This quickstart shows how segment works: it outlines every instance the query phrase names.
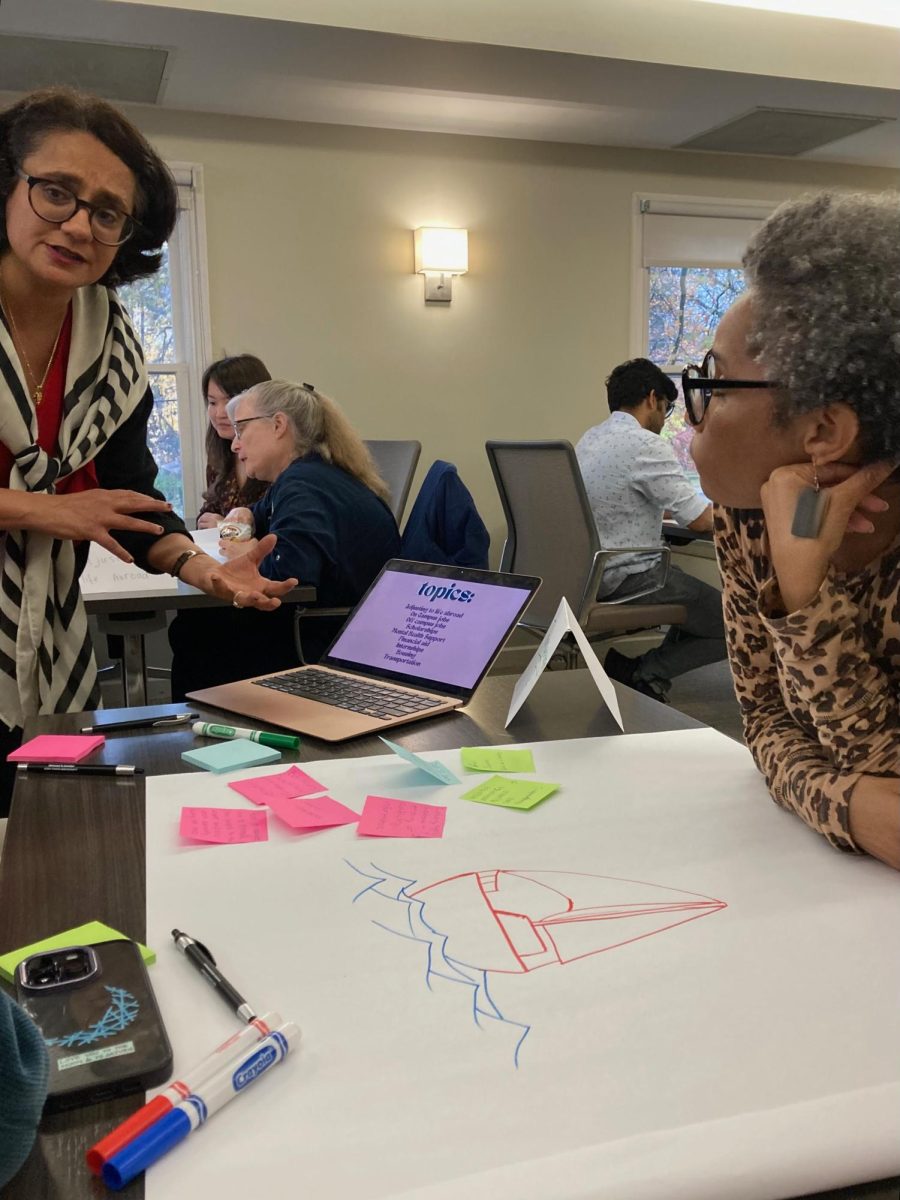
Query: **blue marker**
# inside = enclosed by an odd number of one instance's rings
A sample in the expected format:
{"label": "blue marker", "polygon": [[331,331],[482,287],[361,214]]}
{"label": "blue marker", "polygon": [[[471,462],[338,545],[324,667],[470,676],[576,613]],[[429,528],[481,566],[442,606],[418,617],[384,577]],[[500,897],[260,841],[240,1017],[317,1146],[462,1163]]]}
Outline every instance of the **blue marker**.
{"label": "blue marker", "polygon": [[288,1021],[249,1049],[244,1048],[203,1085],[202,1090],[193,1092],[141,1134],[106,1161],[102,1168],[102,1179],[111,1190],[120,1190],[205,1122],[208,1118],[282,1060],[300,1035],[298,1026]]}

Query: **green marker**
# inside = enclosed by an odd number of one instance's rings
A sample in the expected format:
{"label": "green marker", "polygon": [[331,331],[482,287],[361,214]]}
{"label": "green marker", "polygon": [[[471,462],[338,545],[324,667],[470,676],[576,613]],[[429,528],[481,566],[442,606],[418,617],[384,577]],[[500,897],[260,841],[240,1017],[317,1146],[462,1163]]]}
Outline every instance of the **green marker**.
{"label": "green marker", "polygon": [[272,733],[245,728],[201,722],[195,722],[192,726],[193,734],[228,739],[244,738],[269,747],[281,749],[298,749],[302,741],[298,736]]}

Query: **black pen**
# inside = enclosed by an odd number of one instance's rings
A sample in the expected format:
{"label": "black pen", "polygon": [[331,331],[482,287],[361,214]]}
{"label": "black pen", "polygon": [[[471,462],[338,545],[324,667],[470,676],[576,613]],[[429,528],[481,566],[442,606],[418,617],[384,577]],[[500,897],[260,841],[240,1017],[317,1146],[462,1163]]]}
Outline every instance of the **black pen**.
{"label": "black pen", "polygon": [[152,727],[162,727],[178,725],[197,719],[199,714],[195,712],[188,712],[160,717],[155,716],[114,722],[100,723],[82,727],[80,731],[83,734],[133,728]]}
{"label": "black pen", "polygon": [[176,946],[200,973],[223,998],[232,1010],[243,1020],[248,1023],[257,1019],[257,1015],[249,1004],[221,973],[216,966],[214,958],[205,946],[181,931],[173,928],[172,935]]}
{"label": "black pen", "polygon": [[18,763],[17,768],[18,772],[27,773],[64,773],[84,775],[115,776],[128,776],[141,775],[145,773],[144,769],[133,765],[124,765],[102,764],[96,765],[72,763]]}

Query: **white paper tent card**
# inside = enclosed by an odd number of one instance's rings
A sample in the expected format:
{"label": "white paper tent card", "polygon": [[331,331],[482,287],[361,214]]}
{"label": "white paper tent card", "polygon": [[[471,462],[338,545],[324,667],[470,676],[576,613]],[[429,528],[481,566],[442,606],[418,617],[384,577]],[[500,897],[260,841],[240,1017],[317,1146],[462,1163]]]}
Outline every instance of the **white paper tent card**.
{"label": "white paper tent card", "polygon": [[563,596],[555,615],[531,661],[524,671],[515,687],[504,727],[508,727],[534,687],[566,633],[572,634],[603,699],[620,728],[624,730],[615,689],[584,634],[567,600]]}

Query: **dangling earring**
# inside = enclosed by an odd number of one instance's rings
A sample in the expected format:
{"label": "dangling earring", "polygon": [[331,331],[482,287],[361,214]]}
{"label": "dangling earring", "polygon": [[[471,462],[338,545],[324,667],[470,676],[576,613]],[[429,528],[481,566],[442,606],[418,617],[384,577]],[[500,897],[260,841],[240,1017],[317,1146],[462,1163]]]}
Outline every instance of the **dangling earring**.
{"label": "dangling earring", "polygon": [[829,498],[827,492],[820,489],[816,463],[813,460],[814,480],[813,486],[806,486],[798,493],[791,531],[792,535],[801,538],[814,539],[819,535],[828,505]]}

